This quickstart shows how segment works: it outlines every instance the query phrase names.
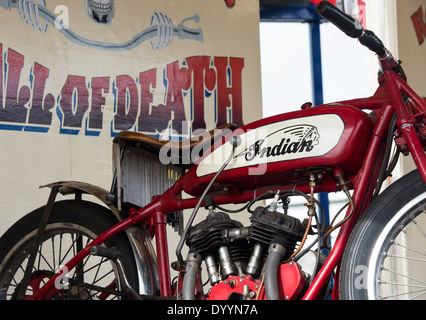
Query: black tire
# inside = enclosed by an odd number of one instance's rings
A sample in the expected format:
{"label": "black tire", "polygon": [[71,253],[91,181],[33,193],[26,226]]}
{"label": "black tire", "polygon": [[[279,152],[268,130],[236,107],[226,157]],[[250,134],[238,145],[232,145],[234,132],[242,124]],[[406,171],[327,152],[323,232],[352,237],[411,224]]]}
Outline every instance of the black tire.
{"label": "black tire", "polygon": [[398,180],[382,193],[369,207],[356,226],[350,238],[344,254],[341,267],[339,288],[341,300],[362,300],[397,299],[401,300],[416,299],[426,299],[426,186],[417,170],[416,170]]}
{"label": "black tire", "polygon": [[[26,291],[26,296],[30,296],[44,283],[79,250],[97,236],[119,222],[111,211],[99,205],[90,202],[74,200],[57,201],[54,205],[43,236],[43,242],[39,249],[35,262],[30,283]],[[116,265],[106,258],[89,255],[84,261],[66,275],[68,282],[60,284],[56,293],[47,298],[54,299],[114,299],[127,298],[123,294],[113,288],[120,288]],[[34,242],[41,218],[44,211],[44,206],[30,213],[14,224],[0,239],[0,288],[7,288],[7,299],[14,299],[19,289],[28,259],[28,252]],[[125,234],[118,234],[107,241],[104,245],[108,247],[114,247],[121,253],[119,260],[126,274],[127,282],[137,290],[137,277],[134,258],[130,244]],[[99,290],[102,286],[107,290]]]}

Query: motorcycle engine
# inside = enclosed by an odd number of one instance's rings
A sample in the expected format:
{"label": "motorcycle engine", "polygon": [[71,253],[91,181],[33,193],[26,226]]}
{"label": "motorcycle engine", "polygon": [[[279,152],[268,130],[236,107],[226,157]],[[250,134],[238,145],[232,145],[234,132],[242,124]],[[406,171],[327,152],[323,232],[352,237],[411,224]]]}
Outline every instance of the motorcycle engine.
{"label": "motorcycle engine", "polygon": [[[289,297],[288,293],[292,290],[292,296],[300,294],[304,284],[304,277],[299,266],[295,263],[283,264],[292,255],[297,245],[302,239],[307,227],[298,219],[276,211],[270,208],[258,207],[252,214],[250,218],[251,226],[245,227],[239,222],[231,219],[229,215],[223,212],[212,211],[205,220],[194,226],[190,230],[186,243],[190,249],[190,253],[201,255],[204,261],[211,286],[206,298],[223,300],[236,299],[247,299],[260,298],[265,295],[261,292],[262,277],[276,277],[279,288],[279,294],[283,299]],[[266,267],[268,258],[271,254],[269,247],[277,242],[284,249],[281,260],[271,276]],[[286,276],[291,277],[294,288],[282,289],[282,283],[289,283],[283,280]]]}

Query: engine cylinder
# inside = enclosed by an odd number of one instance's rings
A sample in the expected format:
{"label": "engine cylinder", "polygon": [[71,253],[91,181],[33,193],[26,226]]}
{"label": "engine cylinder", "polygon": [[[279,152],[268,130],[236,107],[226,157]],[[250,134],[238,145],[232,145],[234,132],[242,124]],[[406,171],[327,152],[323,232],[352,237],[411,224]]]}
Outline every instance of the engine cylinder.
{"label": "engine cylinder", "polygon": [[253,213],[250,219],[252,224],[250,240],[261,244],[266,248],[278,238],[280,238],[280,242],[285,246],[286,252],[283,258],[284,260],[289,258],[294,251],[298,241],[301,241],[304,235],[306,228],[299,219],[284,214],[276,211],[270,211],[263,207],[258,207]]}
{"label": "engine cylinder", "polygon": [[208,215],[206,219],[195,226],[191,228],[186,242],[191,252],[195,252],[205,257],[211,256],[210,261],[214,260],[226,265],[226,269],[222,264],[222,269],[225,273],[224,276],[231,274],[239,275],[246,265],[250,257],[249,242],[244,236],[229,240],[227,230],[243,229],[243,226],[239,221],[231,220],[228,214],[221,212],[215,212]]}

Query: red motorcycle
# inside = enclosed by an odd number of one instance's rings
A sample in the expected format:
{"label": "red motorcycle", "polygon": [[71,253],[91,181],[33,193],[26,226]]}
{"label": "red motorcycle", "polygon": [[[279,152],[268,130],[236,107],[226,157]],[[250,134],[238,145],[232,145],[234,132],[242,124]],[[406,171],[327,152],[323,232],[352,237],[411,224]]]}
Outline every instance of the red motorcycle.
{"label": "red motorcycle", "polygon": [[[426,297],[425,257],[426,253],[426,159],[424,149],[426,142],[426,102],[408,86],[400,61],[396,61],[373,32],[363,29],[360,23],[324,0],[317,6],[318,13],[377,54],[381,66],[378,77],[379,86],[374,96],[319,106],[304,105],[301,110],[263,119],[239,128],[232,125],[214,130],[207,135],[178,142],[164,141],[135,132],[121,132],[115,137],[113,145],[115,174],[110,191],[85,183],[70,181],[50,184],[51,192],[47,205],[28,214],[3,235],[0,244],[0,287],[3,297],[9,299],[96,299],[267,300],[326,299],[332,294],[332,299],[420,299]],[[347,197],[346,214],[339,222],[325,223],[324,210],[315,196],[320,193],[340,192]],[[401,153],[412,156],[417,168],[381,192],[383,182],[391,175]],[[303,221],[290,215],[289,201],[296,197],[303,198],[307,213]],[[181,237],[178,243],[168,243],[167,224],[172,225]],[[239,212],[250,213],[250,225],[246,226],[232,217]],[[97,203],[81,199],[84,193],[98,198]],[[338,230],[338,235],[330,249],[329,235]],[[195,223],[196,216],[204,207],[207,215]],[[58,193],[75,197],[56,202]],[[176,259],[169,258],[169,245],[176,249]],[[183,210],[193,210],[185,222]],[[172,268],[178,274],[172,280]]]}

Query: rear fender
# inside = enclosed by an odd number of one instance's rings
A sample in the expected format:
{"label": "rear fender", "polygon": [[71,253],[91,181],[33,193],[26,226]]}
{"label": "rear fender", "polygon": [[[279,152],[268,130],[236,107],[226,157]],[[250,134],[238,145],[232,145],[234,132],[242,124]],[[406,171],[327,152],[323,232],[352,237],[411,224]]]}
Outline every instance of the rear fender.
{"label": "rear fender", "polygon": [[[149,234],[139,226],[135,225],[125,230],[132,248],[134,254],[136,265],[138,271],[139,289],[140,294],[149,295],[156,295],[159,291],[159,282],[157,265],[157,261],[154,248]],[[109,192],[103,188],[83,182],[73,181],[61,181],[42,186],[39,188],[52,188],[57,187],[60,193],[65,196],[66,195],[74,194],[77,196],[83,194],[88,194],[93,196],[105,204],[116,217],[119,223],[122,219],[120,213],[116,206],[109,200],[108,196]]]}
{"label": "rear fender", "polygon": [[58,187],[61,194],[65,196],[65,195],[76,194],[74,195],[88,194],[93,196],[99,200],[104,204],[112,211],[119,221],[123,220],[117,208],[108,198],[108,191],[98,186],[93,185],[88,183],[75,181],[61,181],[45,185],[39,187],[42,188],[51,188]]}

